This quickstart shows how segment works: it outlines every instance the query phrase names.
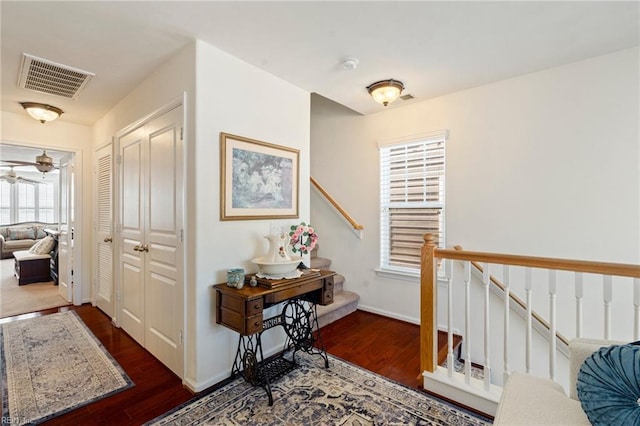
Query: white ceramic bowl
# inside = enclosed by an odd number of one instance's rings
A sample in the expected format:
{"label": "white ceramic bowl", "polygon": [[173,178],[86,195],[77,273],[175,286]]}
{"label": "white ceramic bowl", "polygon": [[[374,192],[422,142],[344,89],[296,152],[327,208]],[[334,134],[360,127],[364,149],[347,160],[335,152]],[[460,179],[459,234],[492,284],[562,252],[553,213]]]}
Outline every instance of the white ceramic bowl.
{"label": "white ceramic bowl", "polygon": [[252,263],[259,265],[260,272],[267,275],[274,275],[285,274],[295,271],[303,258],[293,259],[289,261],[273,262],[267,261],[262,257],[252,259]]}

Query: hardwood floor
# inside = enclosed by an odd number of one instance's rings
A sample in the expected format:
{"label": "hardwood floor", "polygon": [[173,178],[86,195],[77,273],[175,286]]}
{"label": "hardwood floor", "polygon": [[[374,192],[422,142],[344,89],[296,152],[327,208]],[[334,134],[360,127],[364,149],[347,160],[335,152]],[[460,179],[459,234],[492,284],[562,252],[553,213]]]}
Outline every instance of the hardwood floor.
{"label": "hardwood floor", "polygon": [[420,351],[419,326],[359,310],[323,328],[321,336],[327,352],[338,357],[410,387],[417,388],[419,383],[417,379],[420,372]]}
{"label": "hardwood floor", "polygon": [[[70,309],[74,309],[89,328],[126,372],[135,384],[132,388],[55,418],[44,424],[52,425],[140,425],[162,414],[172,408],[191,399],[194,395],[182,386],[181,380],[124,332],[111,324],[109,317],[90,305],[71,306],[43,311],[37,314],[49,314]],[[17,317],[3,318],[0,323],[8,322],[17,318],[33,316],[33,313]]]}
{"label": "hardwood floor", "polygon": [[[112,325],[108,316],[90,305],[72,306],[44,311],[28,316],[49,314],[68,309],[74,309],[90,329],[123,368],[135,383],[134,387],[51,420],[46,425],[140,425],[187,401],[196,396],[181,385],[181,380],[124,332]],[[356,312],[322,328],[322,338],[327,352],[410,387],[419,388],[419,326],[361,311]],[[22,317],[0,318],[0,324],[18,319]]]}

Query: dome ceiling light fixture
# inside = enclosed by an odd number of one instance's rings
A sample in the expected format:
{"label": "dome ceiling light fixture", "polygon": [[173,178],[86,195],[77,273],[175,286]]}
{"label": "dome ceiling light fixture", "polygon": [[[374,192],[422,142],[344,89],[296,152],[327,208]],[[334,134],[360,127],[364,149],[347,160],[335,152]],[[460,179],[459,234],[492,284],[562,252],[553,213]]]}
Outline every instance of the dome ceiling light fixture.
{"label": "dome ceiling light fixture", "polygon": [[367,87],[367,90],[376,102],[386,106],[396,100],[404,89],[404,84],[400,81],[392,79],[378,81],[372,84]]}
{"label": "dome ceiling light fixture", "polygon": [[63,112],[61,109],[54,106],[40,103],[32,102],[19,102],[22,106],[32,118],[44,123],[57,119]]}

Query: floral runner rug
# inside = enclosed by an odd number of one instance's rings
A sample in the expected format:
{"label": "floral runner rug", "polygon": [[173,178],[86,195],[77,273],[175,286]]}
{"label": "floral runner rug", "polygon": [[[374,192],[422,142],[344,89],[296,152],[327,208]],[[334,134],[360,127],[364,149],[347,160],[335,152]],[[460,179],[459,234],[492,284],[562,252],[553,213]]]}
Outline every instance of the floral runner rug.
{"label": "floral runner rug", "polygon": [[253,387],[240,377],[231,380],[207,394],[199,397],[149,422],[148,426],[172,425],[356,425],[490,425],[491,421],[418,391],[393,382],[383,377],[329,355],[330,366],[327,370],[321,357],[302,353],[295,356],[299,365],[291,372],[271,384],[274,402],[270,408],[265,390],[260,387]]}
{"label": "floral runner rug", "polygon": [[37,424],[133,386],[132,381],[81,320],[73,310],[60,313],[6,323],[0,326],[0,360],[2,387],[2,424]]}

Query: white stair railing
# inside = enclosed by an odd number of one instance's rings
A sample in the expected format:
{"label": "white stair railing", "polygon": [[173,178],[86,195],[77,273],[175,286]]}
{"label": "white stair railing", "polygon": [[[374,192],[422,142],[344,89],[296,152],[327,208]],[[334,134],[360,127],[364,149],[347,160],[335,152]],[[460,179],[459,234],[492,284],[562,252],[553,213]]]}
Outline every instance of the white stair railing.
{"label": "white stair railing", "polygon": [[[484,402],[497,402],[501,386],[513,371],[519,370],[548,377],[561,383],[566,371],[566,359],[559,359],[558,340],[564,345],[566,338],[559,336],[559,331],[570,337],[587,337],[624,340],[638,340],[640,331],[640,265],[593,262],[441,249],[435,248],[432,236],[426,234],[423,249],[423,268],[421,272],[421,309],[423,322],[442,320],[448,334],[447,368],[443,378],[438,372],[435,350],[430,350],[433,340],[421,345],[421,367],[425,376],[425,387],[491,414]],[[455,358],[453,344],[453,332],[463,334],[463,349],[464,367],[461,372],[454,372]],[[446,302],[437,296],[437,260],[442,258]],[[543,336],[532,326],[538,319],[532,307],[537,302],[536,311],[545,311],[546,330]],[[496,281],[491,271],[501,274],[503,297],[499,298],[491,289]],[[427,380],[443,381],[457,390],[451,395],[446,392]],[[484,376],[482,382],[473,377],[472,363],[481,365]],[[468,399],[459,398],[460,390],[482,400],[479,405]],[[623,322],[630,325],[625,331],[615,319],[622,314],[630,319]],[[598,286],[602,287],[599,308],[594,309],[594,298]],[[523,319],[514,322],[514,307],[523,308]],[[482,278],[474,283],[472,268],[482,269]],[[517,303],[511,303],[511,295],[518,291],[524,295],[524,302],[516,297]],[[601,332],[594,332],[594,317],[600,315]],[[423,328],[437,332],[437,324],[421,324]],[[541,372],[540,359],[546,359],[547,373]],[[583,309],[588,309],[588,317],[584,318]],[[615,320],[615,336],[611,331]],[[601,275],[600,284],[595,281]]]}

